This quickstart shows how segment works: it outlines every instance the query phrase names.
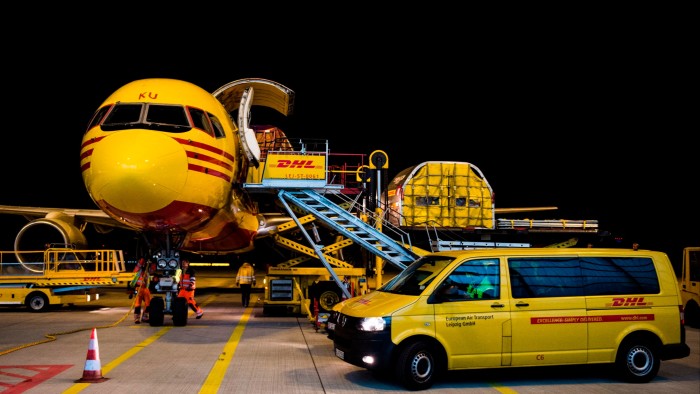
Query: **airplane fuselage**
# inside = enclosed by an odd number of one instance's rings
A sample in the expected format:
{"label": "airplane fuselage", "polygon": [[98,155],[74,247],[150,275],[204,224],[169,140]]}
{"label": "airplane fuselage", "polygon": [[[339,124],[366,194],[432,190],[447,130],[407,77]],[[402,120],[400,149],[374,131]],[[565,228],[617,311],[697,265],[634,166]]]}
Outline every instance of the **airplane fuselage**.
{"label": "airplane fuselage", "polygon": [[220,253],[245,250],[250,248],[259,224],[254,207],[246,203],[247,199],[234,195],[242,192],[234,187],[241,179],[243,165],[239,156],[238,128],[224,107],[212,94],[189,82],[166,79],[144,79],[129,83],[118,89],[102,103],[91,121],[83,138],[81,149],[81,168],[83,180],[91,198],[107,214],[124,225],[144,233],[182,235],[178,247],[183,250]]}

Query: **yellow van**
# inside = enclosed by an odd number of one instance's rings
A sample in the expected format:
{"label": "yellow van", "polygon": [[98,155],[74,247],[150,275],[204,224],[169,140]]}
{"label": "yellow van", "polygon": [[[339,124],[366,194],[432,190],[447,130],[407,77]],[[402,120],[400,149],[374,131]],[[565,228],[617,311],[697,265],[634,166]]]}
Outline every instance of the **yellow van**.
{"label": "yellow van", "polygon": [[336,356],[349,363],[395,379],[410,390],[427,389],[446,370],[577,364],[613,364],[624,381],[641,383],[651,381],[659,371],[660,361],[688,357],[690,350],[685,341],[681,299],[675,274],[667,255],[657,251],[618,249],[499,248],[431,253],[420,258],[378,290],[338,303],[329,322]]}

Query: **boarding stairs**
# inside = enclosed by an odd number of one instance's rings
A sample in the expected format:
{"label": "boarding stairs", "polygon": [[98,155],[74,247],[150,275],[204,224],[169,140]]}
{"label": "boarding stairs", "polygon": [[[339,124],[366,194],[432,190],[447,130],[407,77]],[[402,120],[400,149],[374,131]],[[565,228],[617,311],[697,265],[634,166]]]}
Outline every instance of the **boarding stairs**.
{"label": "boarding stairs", "polygon": [[[283,189],[278,192],[279,199],[294,221],[302,228],[301,224],[294,211],[288,204],[292,204],[303,211],[316,217],[318,221],[364,248],[368,251],[401,270],[418,258],[418,255],[410,250],[410,240],[405,243],[399,242],[378,230],[370,224],[363,221],[359,217],[312,189],[303,189],[295,190]],[[320,251],[324,245],[315,245],[311,237],[307,237],[310,242]]]}

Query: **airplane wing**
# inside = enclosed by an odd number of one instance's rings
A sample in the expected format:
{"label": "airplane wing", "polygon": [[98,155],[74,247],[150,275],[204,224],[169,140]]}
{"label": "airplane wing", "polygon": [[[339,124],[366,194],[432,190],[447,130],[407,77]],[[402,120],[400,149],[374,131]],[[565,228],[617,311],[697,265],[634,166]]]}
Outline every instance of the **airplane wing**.
{"label": "airplane wing", "polygon": [[77,248],[86,248],[88,243],[83,232],[87,224],[92,224],[98,233],[106,234],[116,228],[120,228],[135,231],[113,219],[99,209],[83,209],[16,206],[0,205],[0,215],[12,215],[24,217],[28,223],[23,226],[16,235],[14,242],[15,250],[39,250],[44,248],[47,243],[55,243],[73,245]]}
{"label": "airplane wing", "polygon": [[45,207],[13,206],[0,205],[0,214],[16,215],[21,216],[30,221],[38,218],[67,217],[73,218],[80,223],[88,223],[105,226],[116,227],[133,230],[108,216],[106,213],[98,209],[53,208]]}

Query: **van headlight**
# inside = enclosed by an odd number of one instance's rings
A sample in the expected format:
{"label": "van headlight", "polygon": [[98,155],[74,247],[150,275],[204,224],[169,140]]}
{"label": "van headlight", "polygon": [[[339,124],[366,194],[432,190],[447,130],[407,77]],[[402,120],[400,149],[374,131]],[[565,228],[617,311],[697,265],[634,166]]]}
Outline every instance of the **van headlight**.
{"label": "van headlight", "polygon": [[361,331],[373,332],[385,330],[389,323],[389,318],[377,317],[371,317],[367,318],[364,318],[359,321],[358,328]]}

